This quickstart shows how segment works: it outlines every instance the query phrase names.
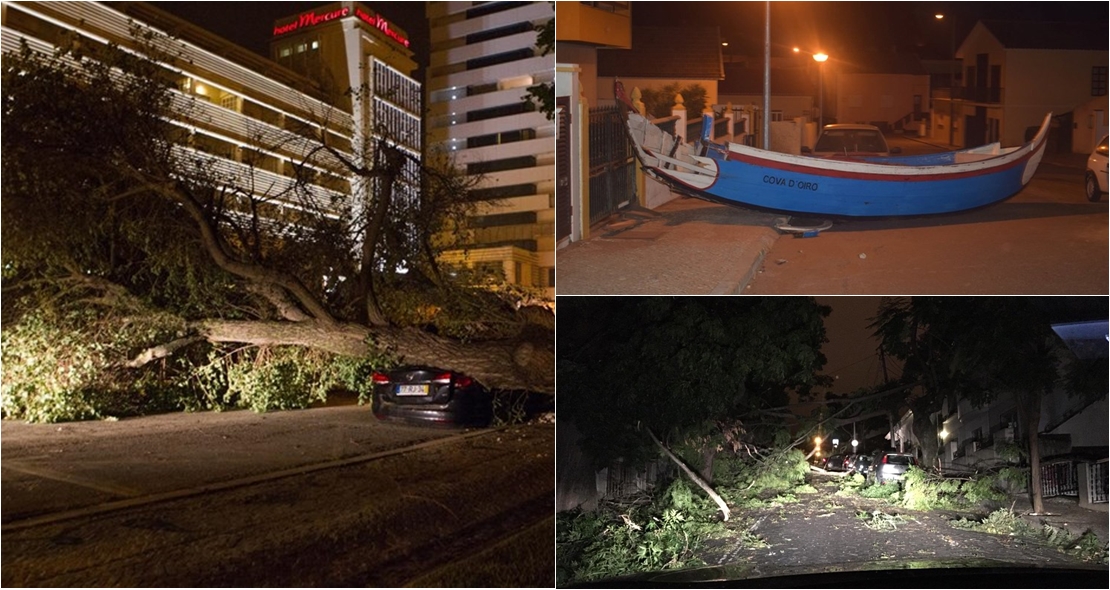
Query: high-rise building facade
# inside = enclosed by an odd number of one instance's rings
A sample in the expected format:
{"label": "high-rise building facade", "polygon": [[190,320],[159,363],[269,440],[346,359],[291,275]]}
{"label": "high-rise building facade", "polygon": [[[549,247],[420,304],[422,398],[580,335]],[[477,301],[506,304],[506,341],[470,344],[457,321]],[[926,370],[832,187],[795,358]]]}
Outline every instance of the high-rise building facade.
{"label": "high-rise building facade", "polygon": [[537,45],[537,29],[555,16],[551,2],[429,2],[427,8],[431,37],[431,53],[427,79],[427,150],[447,152],[457,165],[481,180],[472,196],[480,202],[467,249],[446,253],[444,259],[495,272],[514,284],[542,289],[547,297],[555,297],[554,197],[555,123],[526,98],[529,87],[554,81],[554,54],[542,55]]}
{"label": "high-rise building facade", "polygon": [[[114,44],[126,51],[147,53],[135,32],[150,32],[164,53],[159,64],[174,85],[171,91],[171,122],[183,131],[176,147],[183,163],[203,161],[215,176],[240,189],[254,190],[270,204],[269,215],[280,220],[283,208],[299,209],[302,205],[299,186],[320,206],[346,202],[351,189],[349,174],[337,159],[319,150],[322,139],[348,158],[355,138],[351,114],[335,107],[315,82],[145,3],[52,2],[7,2],[3,4],[2,51],[18,51],[22,42],[40,53],[51,53],[62,40],[78,40],[83,44]],[[298,166],[311,171],[312,175],[298,174]]]}
{"label": "high-rise building facade", "polygon": [[[384,141],[402,148],[409,156],[405,162],[401,181],[394,189],[393,197],[413,204],[419,197],[419,169],[422,153],[422,85],[411,76],[417,68],[407,33],[371,7],[359,2],[344,1],[329,4],[279,19],[274,23],[270,48],[273,60],[318,82],[334,103],[351,113],[354,125],[360,132],[352,149],[357,160],[372,167],[376,141]],[[363,189],[378,195],[381,188],[372,182],[355,185],[355,193]],[[366,203],[366,199],[356,199],[356,203]]]}

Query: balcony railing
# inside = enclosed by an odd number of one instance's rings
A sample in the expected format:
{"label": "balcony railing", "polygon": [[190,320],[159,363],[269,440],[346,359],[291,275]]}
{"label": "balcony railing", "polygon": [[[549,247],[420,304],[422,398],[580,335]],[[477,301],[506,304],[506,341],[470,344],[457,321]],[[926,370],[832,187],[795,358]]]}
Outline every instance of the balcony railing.
{"label": "balcony railing", "polygon": [[993,104],[1000,104],[1003,89],[999,87],[956,87],[951,89],[951,93],[954,98],[974,102]]}

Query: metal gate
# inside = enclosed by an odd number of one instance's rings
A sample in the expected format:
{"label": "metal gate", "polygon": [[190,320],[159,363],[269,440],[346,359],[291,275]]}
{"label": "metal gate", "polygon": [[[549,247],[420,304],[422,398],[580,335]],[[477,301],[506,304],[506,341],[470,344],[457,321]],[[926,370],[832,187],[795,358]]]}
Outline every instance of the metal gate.
{"label": "metal gate", "polygon": [[1041,466],[1042,497],[1047,498],[1057,496],[1078,496],[1078,481],[1075,463],[1070,461],[1045,464]]}
{"label": "metal gate", "polygon": [[624,119],[617,106],[590,109],[589,132],[589,150],[590,224],[595,223],[616,212],[619,207],[629,202],[635,202],[635,170],[633,149],[626,133]]}
{"label": "metal gate", "polygon": [[562,240],[572,233],[572,207],[571,134],[573,120],[570,97],[557,97],[556,102],[558,117],[557,125],[556,166],[556,242]]}
{"label": "metal gate", "polygon": [[1091,503],[1104,503],[1108,502],[1108,459],[1102,459],[1101,461],[1088,465],[1088,496]]}

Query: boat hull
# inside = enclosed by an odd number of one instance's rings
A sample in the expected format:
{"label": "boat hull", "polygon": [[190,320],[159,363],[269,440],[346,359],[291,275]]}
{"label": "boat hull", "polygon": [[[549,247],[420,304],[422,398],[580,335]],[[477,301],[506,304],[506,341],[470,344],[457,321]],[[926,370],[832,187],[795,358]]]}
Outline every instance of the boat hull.
{"label": "boat hull", "polygon": [[[951,166],[929,166],[929,173],[909,175],[817,169],[746,157],[733,153],[712,149],[706,154],[717,163],[718,175],[708,187],[700,188],[675,179],[688,190],[699,190],[716,199],[766,209],[797,213],[852,217],[876,217],[942,214],[977,208],[999,202],[1021,191],[1039,163],[1043,150],[1043,145],[998,167],[964,172],[943,169]],[[669,175],[663,169],[660,175]]]}
{"label": "boat hull", "polygon": [[[774,152],[736,144],[721,145],[703,140],[696,145],[685,144],[634,111],[619,82],[615,88],[619,103],[625,105],[628,133],[644,170],[682,192],[715,201],[788,213],[842,217],[881,217],[943,214],[975,209],[1002,201],[1020,192],[1032,178],[1044,154],[1052,115],[1048,112],[1033,140],[1019,147],[1003,148],[996,144],[936,154],[850,159],[825,159]],[[712,123],[711,119],[703,127],[708,130]]]}

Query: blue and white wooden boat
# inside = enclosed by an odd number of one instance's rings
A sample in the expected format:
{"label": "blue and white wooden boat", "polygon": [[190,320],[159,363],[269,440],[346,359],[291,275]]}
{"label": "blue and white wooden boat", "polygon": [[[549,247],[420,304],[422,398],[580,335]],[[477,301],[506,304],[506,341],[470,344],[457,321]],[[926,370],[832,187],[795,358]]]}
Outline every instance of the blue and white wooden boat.
{"label": "blue and white wooden boat", "polygon": [[1047,114],[1035,138],[1021,147],[1001,148],[998,143],[962,150],[926,155],[829,159],[773,152],[734,143],[721,144],[708,141],[706,133],[696,144],[685,144],[635,112],[618,81],[615,95],[625,108],[628,131],[645,171],[686,194],[724,203],[791,213],[840,217],[878,217],[941,214],[973,209],[1002,201],[1019,192],[1031,180],[1043,156],[1052,114]]}

